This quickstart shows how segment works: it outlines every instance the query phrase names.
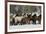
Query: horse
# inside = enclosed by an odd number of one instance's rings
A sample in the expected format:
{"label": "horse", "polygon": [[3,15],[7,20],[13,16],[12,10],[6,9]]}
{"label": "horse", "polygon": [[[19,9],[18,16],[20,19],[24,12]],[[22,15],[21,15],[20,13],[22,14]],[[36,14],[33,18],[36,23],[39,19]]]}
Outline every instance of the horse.
{"label": "horse", "polygon": [[23,24],[31,24],[32,22],[31,23],[32,19],[31,15],[29,15],[27,14],[28,17],[22,18],[21,22],[21,26]]}
{"label": "horse", "polygon": [[37,17],[35,13],[32,17],[32,18],[33,23],[31,24],[36,24]]}
{"label": "horse", "polygon": [[41,13],[38,17],[39,24],[41,24]]}
{"label": "horse", "polygon": [[[14,25],[15,23],[15,19],[14,19],[16,15],[12,15],[14,16],[10,16],[10,25]],[[12,18],[11,19],[11,17],[12,17]]]}

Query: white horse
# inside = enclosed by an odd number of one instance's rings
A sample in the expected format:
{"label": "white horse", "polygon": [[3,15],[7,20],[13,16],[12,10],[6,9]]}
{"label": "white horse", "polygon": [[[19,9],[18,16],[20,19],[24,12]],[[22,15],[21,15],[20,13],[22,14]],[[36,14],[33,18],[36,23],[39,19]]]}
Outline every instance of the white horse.
{"label": "white horse", "polygon": [[24,16],[16,16],[15,19],[15,23],[19,22],[20,25],[22,18],[24,18]]}

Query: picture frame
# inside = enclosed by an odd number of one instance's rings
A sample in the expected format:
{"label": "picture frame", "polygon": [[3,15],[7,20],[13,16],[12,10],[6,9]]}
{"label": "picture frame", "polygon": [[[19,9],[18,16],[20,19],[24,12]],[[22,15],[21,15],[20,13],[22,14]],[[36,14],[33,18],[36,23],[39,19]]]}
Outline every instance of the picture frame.
{"label": "picture frame", "polygon": [[[5,34],[7,34],[8,33],[9,34],[9,33],[40,32],[45,30],[45,3],[44,2],[28,2],[28,1],[8,1],[8,0],[5,0]],[[10,30],[8,25],[10,24],[8,22],[11,21],[9,20],[9,15],[11,15],[9,14],[10,11],[9,10],[11,10],[11,8],[9,8],[10,6],[17,6],[15,7],[16,10],[17,10],[16,7],[18,7],[19,6],[19,9],[21,5],[22,7],[25,6],[26,7],[27,4],[27,8],[29,6],[30,7],[31,6],[31,7],[36,7],[37,10],[39,9],[37,9],[40,6],[42,7],[40,9],[42,13],[40,13],[42,15],[42,18],[41,18],[42,20],[41,20],[42,25],[40,24],[40,26],[37,25],[34,25],[32,26],[32,30],[29,24],[29,26],[26,26],[24,25],[24,26],[23,25],[22,26],[20,25],[20,26],[17,26],[15,25],[16,26],[16,30],[14,29],[14,26],[11,27],[11,30]],[[12,28],[13,28],[13,31]],[[34,26],[34,28],[33,27]],[[22,28],[22,27],[24,27]],[[38,27],[40,27],[38,28]],[[26,9],[26,8],[25,8]],[[34,8],[35,9],[35,8]],[[14,12],[14,11],[13,11]],[[36,26],[37,26],[37,27]],[[19,28],[18,28],[19,27]],[[20,27],[21,27],[21,28]],[[36,27],[36,28],[35,27]],[[17,28],[18,28],[18,29]],[[20,29],[19,28],[20,28]],[[23,29],[24,28],[24,29]],[[37,30],[38,29],[38,30]]]}

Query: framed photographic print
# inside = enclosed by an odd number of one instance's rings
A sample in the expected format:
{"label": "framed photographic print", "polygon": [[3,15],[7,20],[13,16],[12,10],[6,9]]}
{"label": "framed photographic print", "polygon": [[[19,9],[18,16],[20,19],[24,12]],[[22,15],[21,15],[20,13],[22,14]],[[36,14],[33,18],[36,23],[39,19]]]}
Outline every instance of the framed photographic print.
{"label": "framed photographic print", "polygon": [[5,14],[5,25],[6,23],[5,28],[6,31],[4,32],[12,33],[16,33],[29,32],[33,32],[44,31],[45,19],[45,10],[44,12],[45,8],[45,4],[42,2],[28,2],[24,1],[26,2],[20,1],[15,1],[14,2],[8,1],[10,2],[7,2],[6,7],[5,11],[6,9]]}

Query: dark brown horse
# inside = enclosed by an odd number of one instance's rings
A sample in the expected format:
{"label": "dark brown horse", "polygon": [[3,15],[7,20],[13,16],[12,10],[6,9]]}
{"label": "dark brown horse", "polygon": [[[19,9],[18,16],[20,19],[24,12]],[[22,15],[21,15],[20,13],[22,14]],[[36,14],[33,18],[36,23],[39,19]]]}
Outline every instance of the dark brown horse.
{"label": "dark brown horse", "polygon": [[21,25],[24,24],[30,24],[30,22],[32,19],[31,15],[27,15],[28,17],[23,18],[21,21]]}
{"label": "dark brown horse", "polygon": [[41,24],[41,15],[39,15],[38,18],[39,24]]}

